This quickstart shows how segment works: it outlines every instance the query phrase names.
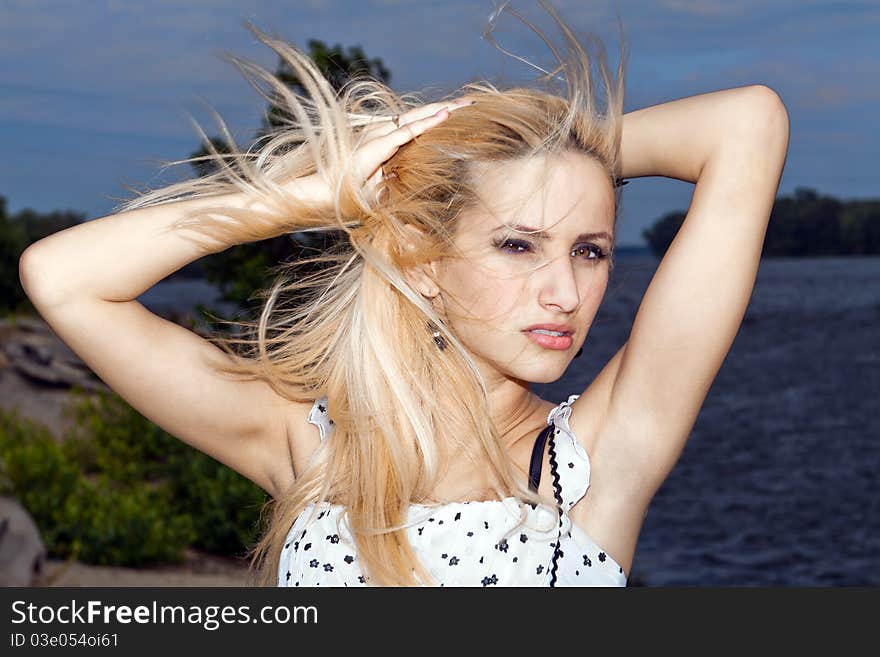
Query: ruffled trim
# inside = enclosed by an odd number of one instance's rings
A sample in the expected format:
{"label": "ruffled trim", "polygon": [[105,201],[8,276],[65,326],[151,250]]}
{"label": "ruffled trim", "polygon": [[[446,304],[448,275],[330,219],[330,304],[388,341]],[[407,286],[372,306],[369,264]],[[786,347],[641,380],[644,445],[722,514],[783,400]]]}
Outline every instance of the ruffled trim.
{"label": "ruffled trim", "polygon": [[568,427],[568,419],[572,411],[571,406],[572,403],[579,398],[580,394],[571,394],[567,400],[560,403],[549,412],[547,420],[547,424],[549,424],[557,418],[562,422],[564,422],[566,427],[570,432],[570,427]]}
{"label": "ruffled trim", "polygon": [[557,427],[553,434],[558,461],[560,465],[559,474],[562,484],[563,508],[566,512],[578,502],[586,493],[590,484],[591,466],[588,454],[570,427],[569,420],[572,411],[571,404],[581,395],[573,394],[569,398],[552,409],[548,415],[547,424],[552,423]]}
{"label": "ruffled trim", "polygon": [[322,442],[332,429],[333,422],[329,417],[327,404],[328,399],[325,395],[316,399],[308,416],[308,422],[319,427],[320,437]]}

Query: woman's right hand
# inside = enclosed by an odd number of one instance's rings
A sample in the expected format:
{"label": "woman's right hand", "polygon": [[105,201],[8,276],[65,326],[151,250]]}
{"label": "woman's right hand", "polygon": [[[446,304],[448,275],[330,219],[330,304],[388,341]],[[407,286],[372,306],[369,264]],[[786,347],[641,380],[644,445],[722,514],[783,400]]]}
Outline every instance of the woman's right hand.
{"label": "woman's right hand", "polygon": [[[454,101],[430,103],[413,109],[399,116],[397,126],[390,117],[381,117],[361,130],[362,138],[354,153],[353,174],[358,182],[373,190],[383,178],[382,165],[390,159],[402,145],[448,118],[451,112],[475,101],[458,99]],[[311,199],[318,199],[328,203],[332,202],[333,192],[327,182],[317,173],[295,181],[296,186],[303,185],[300,191],[305,191]]]}

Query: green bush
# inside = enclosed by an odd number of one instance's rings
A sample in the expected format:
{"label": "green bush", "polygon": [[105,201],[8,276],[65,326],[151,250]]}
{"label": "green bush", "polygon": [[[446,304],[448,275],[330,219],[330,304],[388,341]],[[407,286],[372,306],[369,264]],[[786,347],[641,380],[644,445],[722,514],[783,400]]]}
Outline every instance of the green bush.
{"label": "green bush", "polygon": [[172,456],[168,471],[174,499],[192,518],[196,533],[193,546],[217,554],[240,554],[245,546],[253,545],[259,534],[260,511],[267,499],[265,492],[247,479],[207,455],[187,447],[178,441],[186,450],[181,450]]}
{"label": "green bush", "polygon": [[267,497],[258,486],[216,460],[182,442],[142,416],[115,393],[100,393],[91,399],[77,390],[71,393],[80,400],[69,408],[76,428],[69,434],[65,443],[86,471],[104,473],[114,481],[161,481],[167,483],[175,511],[190,516],[195,532],[192,546],[214,553],[227,555],[240,553],[258,537],[260,510]]}
{"label": "green bush", "polygon": [[86,393],[76,386],[70,393],[70,401],[63,412],[66,417],[72,420],[71,429],[65,437],[64,445],[67,452],[86,473],[102,473],[114,482],[153,481],[167,479],[167,463],[172,453],[193,450],[139,414],[120,397],[112,392]]}
{"label": "green bush", "polygon": [[86,563],[128,566],[180,562],[186,547],[197,547],[220,555],[240,554],[258,538],[261,508],[267,495],[257,486],[214,459],[186,445],[140,415],[115,393],[87,393],[75,386],[64,414],[73,419],[73,428],[60,444],[44,426],[20,418],[17,412],[0,413],[0,492],[18,498],[34,518],[52,557],[74,557]]}
{"label": "green bush", "polygon": [[[43,534],[43,539],[50,550],[74,529],[66,507],[67,501],[82,486],[83,478],[76,465],[67,459],[58,443],[45,427],[21,418],[17,411],[7,412],[0,412],[0,465],[2,472],[0,479],[0,493],[17,498],[33,517]],[[66,556],[62,547],[58,556]]]}
{"label": "green bush", "polygon": [[2,466],[0,492],[18,499],[35,519],[50,555],[60,558],[73,557],[86,563],[136,566],[159,562],[180,562],[183,557],[183,549],[192,541],[194,532],[190,518],[173,510],[169,486],[151,487],[143,481],[120,487],[105,476],[99,476],[95,482],[88,479],[63,444],[59,444],[45,427],[22,418],[14,411],[0,413],[0,462]]}
{"label": "green bush", "polygon": [[71,518],[76,518],[77,533],[70,538],[71,550],[81,561],[102,565],[139,566],[158,563],[175,563],[183,560],[183,551],[195,537],[192,519],[176,510],[168,486],[152,487],[140,481],[121,488],[103,475],[95,482],[87,481],[67,501],[67,511]]}

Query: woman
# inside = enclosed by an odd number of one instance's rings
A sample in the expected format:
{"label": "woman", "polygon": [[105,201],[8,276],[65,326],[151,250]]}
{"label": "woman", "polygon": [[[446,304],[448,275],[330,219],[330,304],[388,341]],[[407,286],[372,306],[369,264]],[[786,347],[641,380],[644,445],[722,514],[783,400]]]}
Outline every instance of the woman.
{"label": "woman", "polygon": [[[747,306],[787,148],[789,119],[779,96],[761,84],[699,95],[623,114],[623,57],[613,84],[600,47],[598,59],[607,111],[599,113],[591,59],[552,8],[545,7],[562,29],[571,54],[562,64],[566,93],[468,83],[458,99],[421,104],[365,77],[351,81],[338,96],[301,50],[255,31],[296,73],[310,97],[299,97],[264,69],[240,61],[243,70],[268,84],[291,120],[246,153],[210,154],[217,173],[145,194],[106,217],[54,234],[29,248],[21,261],[22,280],[31,300],[62,339],[135,409],[170,433],[251,479],[271,495],[272,520],[253,552],[252,568],[258,585],[625,585],[648,504],[679,457],[709,388],[736,334]],[[556,404],[533,395],[529,384],[557,380],[581,351],[609,281],[622,179],[659,175],[696,183],[691,209],[644,296],[628,339],[587,388]],[[281,265],[258,322],[242,337],[208,341],[149,312],[134,299],[158,281],[206,254],[293,231],[331,231],[337,240],[300,275],[301,262]]]}

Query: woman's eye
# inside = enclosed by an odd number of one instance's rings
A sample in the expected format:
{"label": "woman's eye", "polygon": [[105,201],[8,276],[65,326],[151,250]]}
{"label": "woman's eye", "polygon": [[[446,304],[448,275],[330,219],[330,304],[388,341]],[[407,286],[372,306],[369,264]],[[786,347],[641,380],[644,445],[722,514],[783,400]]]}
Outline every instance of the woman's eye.
{"label": "woman's eye", "polygon": [[577,247],[572,253],[576,253],[591,252],[596,255],[593,257],[586,257],[586,259],[600,259],[606,257],[604,250],[597,246],[590,244]]}
{"label": "woman's eye", "polygon": [[506,240],[496,245],[504,250],[514,253],[521,253],[530,250],[532,248],[530,243],[518,240]]}

